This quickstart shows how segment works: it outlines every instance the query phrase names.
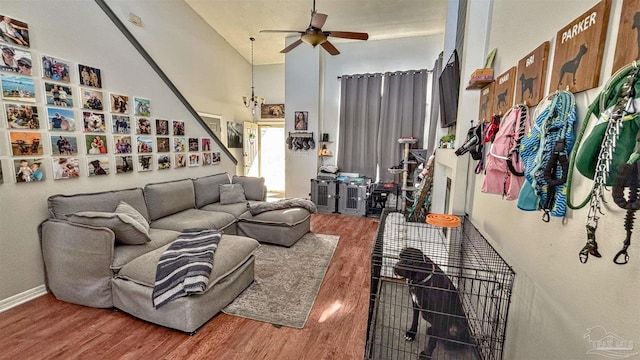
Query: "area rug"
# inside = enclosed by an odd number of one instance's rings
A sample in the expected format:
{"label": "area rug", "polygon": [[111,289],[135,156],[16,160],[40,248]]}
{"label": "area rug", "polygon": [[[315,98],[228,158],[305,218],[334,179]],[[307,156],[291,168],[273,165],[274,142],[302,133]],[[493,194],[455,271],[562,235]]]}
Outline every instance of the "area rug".
{"label": "area rug", "polygon": [[274,245],[262,244],[255,254],[255,281],[229,305],[223,309],[224,313],[284,326],[296,328],[303,328],[308,318],[339,240],[339,236],[308,233],[290,248]]}

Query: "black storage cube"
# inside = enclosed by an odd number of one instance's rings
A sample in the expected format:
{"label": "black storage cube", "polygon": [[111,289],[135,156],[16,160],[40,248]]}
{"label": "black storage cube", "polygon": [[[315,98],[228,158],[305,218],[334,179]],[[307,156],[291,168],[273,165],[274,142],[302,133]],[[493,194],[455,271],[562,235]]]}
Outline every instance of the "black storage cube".
{"label": "black storage cube", "polygon": [[329,213],[335,213],[337,210],[337,193],[338,189],[336,180],[311,179],[311,201],[316,205],[318,212]]}

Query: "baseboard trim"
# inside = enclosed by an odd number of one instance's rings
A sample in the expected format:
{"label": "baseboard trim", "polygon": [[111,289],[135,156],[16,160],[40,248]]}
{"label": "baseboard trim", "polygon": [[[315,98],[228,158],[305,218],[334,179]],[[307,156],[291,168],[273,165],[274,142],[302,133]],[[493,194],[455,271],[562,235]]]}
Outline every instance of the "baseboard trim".
{"label": "baseboard trim", "polygon": [[7,310],[43,295],[47,293],[45,285],[41,285],[21,293],[17,294],[6,299],[0,300],[0,313]]}

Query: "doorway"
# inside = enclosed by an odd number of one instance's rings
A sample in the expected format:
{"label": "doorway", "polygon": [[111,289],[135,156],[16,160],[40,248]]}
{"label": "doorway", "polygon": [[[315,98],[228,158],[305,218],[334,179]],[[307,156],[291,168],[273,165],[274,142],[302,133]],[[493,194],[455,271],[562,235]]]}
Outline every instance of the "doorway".
{"label": "doorway", "polygon": [[265,177],[265,184],[268,190],[268,200],[283,198],[285,189],[285,130],[284,123],[259,124],[259,150],[258,154],[259,172],[259,176]]}

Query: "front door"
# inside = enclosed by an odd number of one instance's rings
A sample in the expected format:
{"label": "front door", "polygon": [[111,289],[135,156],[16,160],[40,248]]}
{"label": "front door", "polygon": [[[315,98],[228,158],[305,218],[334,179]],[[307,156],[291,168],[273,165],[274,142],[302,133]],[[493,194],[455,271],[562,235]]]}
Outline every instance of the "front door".
{"label": "front door", "polygon": [[244,124],[244,134],[243,154],[244,168],[243,175],[248,176],[259,176],[259,174],[257,158],[259,150],[259,129],[256,123],[245,121]]}

